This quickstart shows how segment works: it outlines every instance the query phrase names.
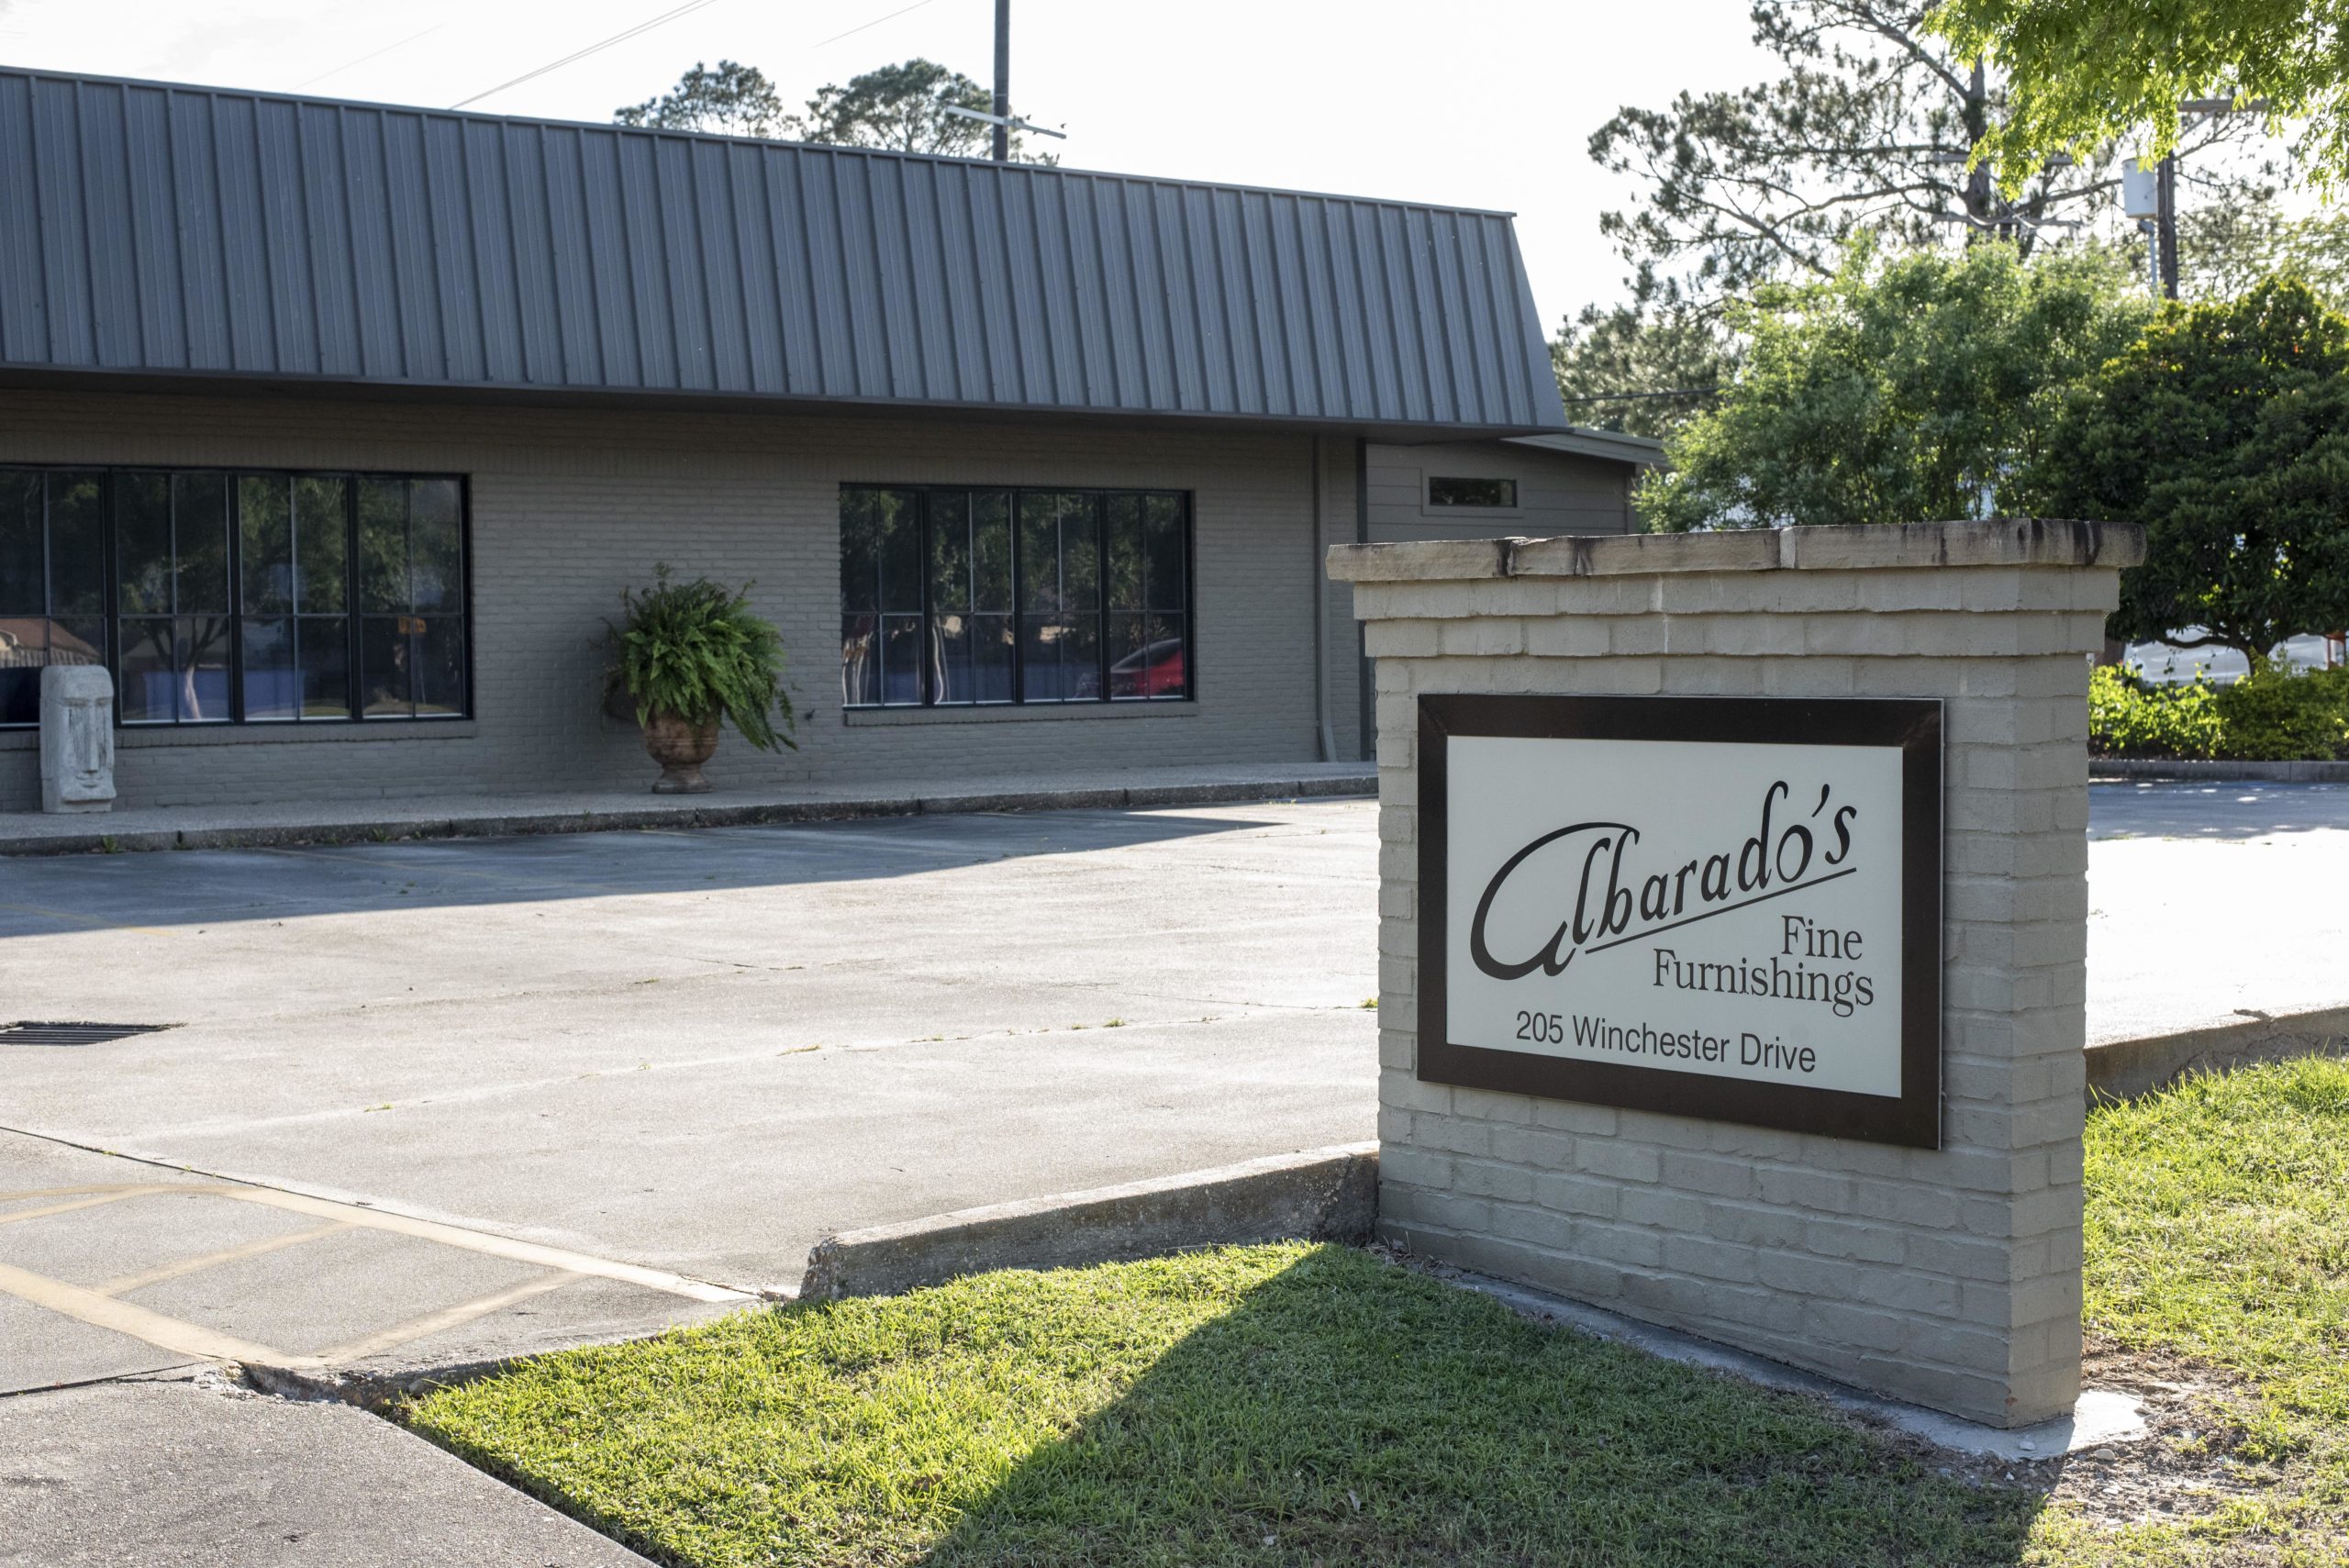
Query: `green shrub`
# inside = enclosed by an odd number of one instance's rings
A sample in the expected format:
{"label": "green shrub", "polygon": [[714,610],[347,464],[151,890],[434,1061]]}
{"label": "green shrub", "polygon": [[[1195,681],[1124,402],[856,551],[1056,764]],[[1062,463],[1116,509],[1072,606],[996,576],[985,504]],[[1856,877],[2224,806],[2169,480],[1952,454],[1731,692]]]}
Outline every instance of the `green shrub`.
{"label": "green shrub", "polygon": [[2214,705],[2222,730],[2222,755],[2232,758],[2269,761],[2327,760],[2349,754],[2349,667],[2296,674],[2267,667],[2218,692]]}
{"label": "green shrub", "polygon": [[2165,685],[2147,682],[2118,666],[2099,666],[2091,673],[2089,687],[2089,741],[2091,751],[2107,756],[2206,759],[2218,755],[2223,729],[2215,690],[2198,676],[2191,684]]}
{"label": "green shrub", "polygon": [[2161,684],[2146,681],[2117,667],[2100,667],[2091,673],[2089,696],[2090,750],[2104,756],[2268,761],[2328,760],[2349,755],[2349,667],[2294,674],[2271,666],[2231,685],[2212,686],[2199,676],[2190,684]]}
{"label": "green shrub", "polygon": [[640,593],[623,589],[624,620],[611,628],[616,652],[608,681],[630,698],[640,725],[657,710],[698,725],[726,717],[752,747],[764,751],[796,746],[789,735],[796,717],[782,686],[785,651],[777,629],[748,608],[748,585],[734,594],[707,578],[672,583],[669,566],[661,564],[652,587]]}

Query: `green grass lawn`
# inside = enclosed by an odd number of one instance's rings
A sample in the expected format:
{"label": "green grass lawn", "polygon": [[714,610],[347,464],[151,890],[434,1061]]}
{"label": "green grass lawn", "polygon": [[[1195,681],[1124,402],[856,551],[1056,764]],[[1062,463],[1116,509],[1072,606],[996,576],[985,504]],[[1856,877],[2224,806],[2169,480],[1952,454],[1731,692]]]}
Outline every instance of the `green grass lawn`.
{"label": "green grass lawn", "polygon": [[752,1312],[645,1343],[551,1355],[415,1403],[406,1417],[419,1430],[663,1562],[680,1564],[1685,1564],[2319,1563],[2349,1558],[2349,1064],[2305,1062],[2206,1082],[2093,1118],[2089,1143],[2088,1301],[2091,1328],[2113,1343],[2242,1380],[2173,1458],[2258,1481],[2231,1502],[2161,1524],[2122,1521],[2041,1487],[1970,1485],[1916,1450],[1864,1432],[1815,1405],[1523,1321],[1491,1301],[1348,1249],[1273,1245],[1050,1274],[992,1274],[908,1296]]}

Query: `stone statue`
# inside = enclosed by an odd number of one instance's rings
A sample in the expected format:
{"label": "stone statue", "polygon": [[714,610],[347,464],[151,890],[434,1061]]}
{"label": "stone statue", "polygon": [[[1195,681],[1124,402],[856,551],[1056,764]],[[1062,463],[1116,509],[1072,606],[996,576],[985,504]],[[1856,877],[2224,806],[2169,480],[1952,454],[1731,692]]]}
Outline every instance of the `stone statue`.
{"label": "stone statue", "polygon": [[40,733],[42,810],[51,813],[109,811],[116,797],[114,776],[113,681],[107,670],[97,665],[50,665],[42,671]]}

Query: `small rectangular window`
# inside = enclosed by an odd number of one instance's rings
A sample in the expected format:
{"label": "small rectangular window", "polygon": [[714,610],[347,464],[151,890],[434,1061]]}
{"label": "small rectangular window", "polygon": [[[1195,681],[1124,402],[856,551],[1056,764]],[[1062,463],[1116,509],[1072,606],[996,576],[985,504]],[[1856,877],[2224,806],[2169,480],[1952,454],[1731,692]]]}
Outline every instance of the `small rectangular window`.
{"label": "small rectangular window", "polygon": [[1491,508],[1514,508],[1517,505],[1517,484],[1514,480],[1442,476],[1429,479],[1428,504],[1431,506],[1449,506]]}
{"label": "small rectangular window", "polygon": [[841,492],[842,697],[846,706],[1037,704],[1187,697],[1190,629],[1188,507],[1178,493],[851,486]]}

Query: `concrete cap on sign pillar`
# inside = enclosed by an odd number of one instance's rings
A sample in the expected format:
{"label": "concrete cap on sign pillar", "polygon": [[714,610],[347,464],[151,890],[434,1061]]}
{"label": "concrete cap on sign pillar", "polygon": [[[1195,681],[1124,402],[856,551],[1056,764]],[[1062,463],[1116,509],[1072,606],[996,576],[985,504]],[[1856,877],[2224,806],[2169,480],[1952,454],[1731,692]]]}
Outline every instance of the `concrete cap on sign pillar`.
{"label": "concrete cap on sign pillar", "polygon": [[1341,582],[1375,582],[1606,576],[1638,573],[1954,567],[2132,567],[2144,558],[2144,534],[2138,525],[2088,520],[2017,517],[1898,525],[1801,527],[1664,534],[1602,535],[1337,545],[1329,553],[1329,573]]}

